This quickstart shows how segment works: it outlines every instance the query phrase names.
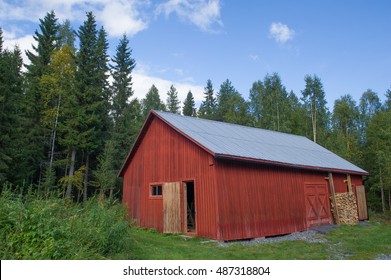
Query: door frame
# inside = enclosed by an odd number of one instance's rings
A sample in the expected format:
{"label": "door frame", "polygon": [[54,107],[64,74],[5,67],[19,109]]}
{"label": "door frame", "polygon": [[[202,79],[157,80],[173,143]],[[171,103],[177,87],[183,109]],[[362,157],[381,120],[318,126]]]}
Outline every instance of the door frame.
{"label": "door frame", "polygon": [[196,179],[192,178],[191,179],[187,179],[181,180],[182,185],[181,192],[181,201],[182,217],[181,221],[182,225],[182,229],[184,233],[188,233],[187,222],[187,183],[191,182],[193,183],[194,201],[195,212],[194,215],[195,225],[193,233],[197,233],[198,222],[197,221],[197,210],[196,189],[196,185],[195,180]]}

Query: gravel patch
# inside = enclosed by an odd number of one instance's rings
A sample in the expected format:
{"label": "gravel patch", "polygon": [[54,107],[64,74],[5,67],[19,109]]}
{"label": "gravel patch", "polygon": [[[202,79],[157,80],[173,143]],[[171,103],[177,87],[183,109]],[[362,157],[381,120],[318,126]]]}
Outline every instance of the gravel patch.
{"label": "gravel patch", "polygon": [[388,255],[384,254],[379,254],[376,258],[376,260],[391,260],[391,254]]}
{"label": "gravel patch", "polygon": [[307,230],[305,231],[292,233],[290,234],[275,237],[257,238],[249,240],[244,240],[224,242],[220,242],[219,241],[218,246],[224,247],[234,245],[245,245],[243,246],[250,245],[264,244],[273,243],[294,240],[302,240],[311,243],[323,243],[327,242],[327,240],[319,235],[317,231],[313,230]]}

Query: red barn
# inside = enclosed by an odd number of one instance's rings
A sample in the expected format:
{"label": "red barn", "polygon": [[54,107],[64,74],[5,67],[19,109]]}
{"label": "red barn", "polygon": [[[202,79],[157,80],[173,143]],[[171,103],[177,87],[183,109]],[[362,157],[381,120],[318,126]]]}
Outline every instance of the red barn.
{"label": "red barn", "polygon": [[[119,174],[123,179],[123,202],[140,227],[155,228],[160,232],[170,233],[191,232],[198,237],[207,237],[220,240],[232,240],[284,234],[304,230],[316,225],[333,223],[329,196],[350,190],[357,194],[362,192],[362,178],[367,172],[304,137],[261,129],[155,111],[150,112]],[[365,196],[356,201],[365,204]],[[363,220],[367,214],[358,213]]]}

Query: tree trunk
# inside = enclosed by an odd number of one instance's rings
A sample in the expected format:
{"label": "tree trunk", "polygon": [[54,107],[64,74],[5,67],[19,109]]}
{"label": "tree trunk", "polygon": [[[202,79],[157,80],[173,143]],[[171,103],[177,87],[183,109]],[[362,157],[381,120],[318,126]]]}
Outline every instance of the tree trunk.
{"label": "tree trunk", "polygon": [[315,105],[315,101],[311,100],[311,117],[312,121],[313,135],[313,140],[316,144],[317,142],[317,137],[316,120],[317,116],[316,115]]}
{"label": "tree trunk", "polygon": [[383,185],[382,170],[380,167],[379,172],[380,182],[381,196],[382,208],[382,212],[384,213],[386,209],[385,208],[385,198]]}
{"label": "tree trunk", "polygon": [[389,210],[391,210],[391,191],[389,188],[388,193],[388,194],[389,202],[388,200],[389,204]]}
{"label": "tree trunk", "polygon": [[114,187],[110,188],[110,193],[109,198],[112,199],[113,198],[113,194],[114,188],[112,188]]}
{"label": "tree trunk", "polygon": [[58,119],[60,107],[61,99],[61,95],[59,95],[58,102],[57,110],[56,115],[55,122],[53,130],[52,137],[51,149],[50,158],[49,168],[51,171],[52,167],[54,154],[54,150],[56,134],[56,130],[58,123]]}
{"label": "tree trunk", "polygon": [[89,154],[87,154],[86,161],[86,168],[84,180],[84,188],[83,197],[83,201],[86,201],[87,199],[88,183],[89,167]]}
{"label": "tree trunk", "polygon": [[382,212],[384,213],[386,211],[385,204],[385,198],[384,189],[385,188],[381,187],[381,193],[382,207]]}
{"label": "tree trunk", "polygon": [[[69,177],[72,178],[73,178],[74,170],[75,161],[76,151],[74,148],[72,151],[71,157],[71,161],[69,173]],[[70,181],[67,188],[66,194],[66,198],[67,198],[71,197],[72,191],[72,182]]]}

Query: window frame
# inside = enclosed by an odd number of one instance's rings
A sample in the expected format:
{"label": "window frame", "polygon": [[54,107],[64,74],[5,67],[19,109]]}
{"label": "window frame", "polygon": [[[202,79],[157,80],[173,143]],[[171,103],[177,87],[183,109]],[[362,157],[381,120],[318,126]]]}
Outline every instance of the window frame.
{"label": "window frame", "polygon": [[[152,199],[162,199],[163,197],[163,183],[159,182],[157,183],[150,183],[148,187],[149,187],[148,192],[149,190],[149,198]],[[155,194],[154,196],[153,191],[153,189],[154,187],[161,188],[161,192],[160,196],[159,194]],[[158,189],[157,188],[157,193],[159,193]]]}

